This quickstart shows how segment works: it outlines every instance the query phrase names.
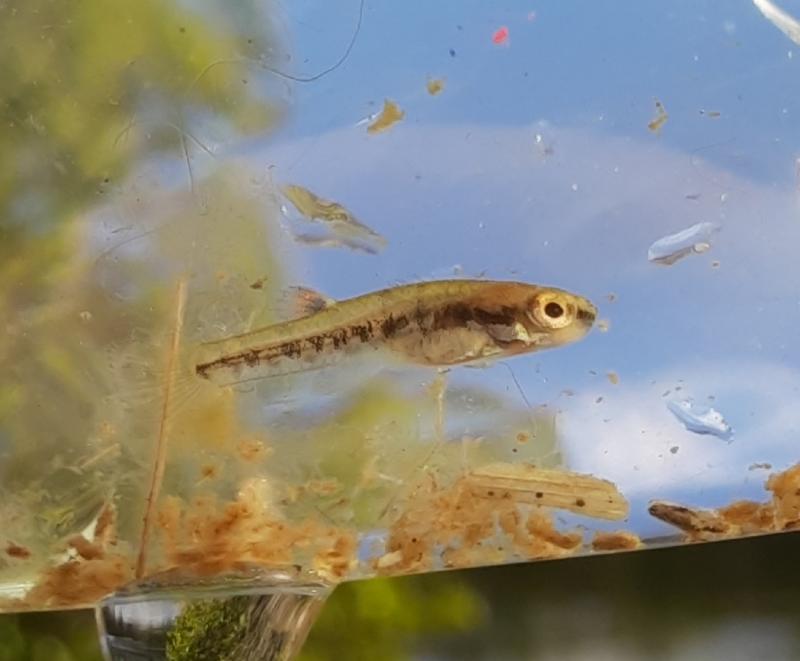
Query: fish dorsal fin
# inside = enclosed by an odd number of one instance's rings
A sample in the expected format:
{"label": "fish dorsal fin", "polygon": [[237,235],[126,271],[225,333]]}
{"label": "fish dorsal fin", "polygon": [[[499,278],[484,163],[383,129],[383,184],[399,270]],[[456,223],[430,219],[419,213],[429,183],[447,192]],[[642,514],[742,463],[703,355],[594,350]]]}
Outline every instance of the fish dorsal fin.
{"label": "fish dorsal fin", "polygon": [[295,319],[313,315],[337,303],[334,299],[330,298],[311,288],[302,286],[292,286],[287,288],[283,291],[281,305],[281,314],[287,319]]}

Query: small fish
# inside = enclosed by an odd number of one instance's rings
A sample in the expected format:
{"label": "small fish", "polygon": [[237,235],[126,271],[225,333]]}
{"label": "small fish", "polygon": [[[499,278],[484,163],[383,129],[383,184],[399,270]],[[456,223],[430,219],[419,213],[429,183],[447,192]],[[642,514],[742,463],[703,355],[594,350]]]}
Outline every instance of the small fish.
{"label": "small fish", "polygon": [[[597,310],[587,299],[559,289],[509,281],[459,280],[434,281],[400,286],[325,305],[305,316],[202,345],[194,363],[196,375],[220,385],[225,385],[324,368],[352,354],[384,350],[408,363],[425,366],[442,367],[473,363],[561,346],[577,341],[587,334],[595,321]],[[315,310],[314,306],[306,305],[304,309]]]}

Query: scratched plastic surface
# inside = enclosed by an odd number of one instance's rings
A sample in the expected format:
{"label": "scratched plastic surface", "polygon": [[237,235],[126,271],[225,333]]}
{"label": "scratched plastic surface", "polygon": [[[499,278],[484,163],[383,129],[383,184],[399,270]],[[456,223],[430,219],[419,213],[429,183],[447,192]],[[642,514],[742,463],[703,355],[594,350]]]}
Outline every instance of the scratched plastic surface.
{"label": "scratched plastic surface", "polygon": [[[800,111],[797,0],[781,0],[783,15],[767,2],[476,3],[310,2],[236,4],[191,0],[179,3],[63,3],[58,12],[35,1],[0,5],[0,85],[4,91],[0,177],[0,297],[5,327],[0,339],[0,589],[5,610],[85,606],[137,577],[177,568],[209,577],[245,566],[290,566],[333,580],[510,562],[789,529],[797,523],[799,505],[789,499],[800,430],[800,292],[796,254],[800,239]],[[305,285],[340,299],[405,282],[442,277],[482,277],[550,284],[585,295],[598,305],[603,323],[576,345],[446,374],[365,364],[231,389],[200,387],[190,379],[193,346],[281,319],[288,285]],[[560,469],[573,506],[540,506],[525,477],[499,501],[491,480],[529,465]],[[625,516],[606,519],[574,512],[591,496],[573,472],[603,480],[625,503]],[[286,186],[299,186],[346,209],[336,223],[302,219],[285,195]],[[730,425],[730,443],[677,417],[667,404],[687,400]],[[719,227],[672,259],[670,238],[702,222]],[[649,248],[666,237],[667,260],[649,260]],[[738,519],[724,508],[741,500]],[[626,533],[594,540],[600,531]],[[669,503],[687,506],[684,518]]]}

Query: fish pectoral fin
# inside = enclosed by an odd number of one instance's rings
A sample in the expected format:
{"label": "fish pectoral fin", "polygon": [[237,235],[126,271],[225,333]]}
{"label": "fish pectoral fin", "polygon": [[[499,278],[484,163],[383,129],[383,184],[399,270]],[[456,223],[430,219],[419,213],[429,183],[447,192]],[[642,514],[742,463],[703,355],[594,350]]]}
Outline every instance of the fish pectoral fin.
{"label": "fish pectoral fin", "polygon": [[281,299],[281,316],[288,320],[301,318],[309,316],[319,312],[328,307],[334,305],[336,301],[311,288],[300,286],[293,286],[287,288],[283,293]]}
{"label": "fish pectoral fin", "polygon": [[502,343],[518,342],[520,341],[526,344],[530,344],[532,339],[524,325],[518,322],[511,324],[489,324],[485,326],[486,332],[496,341]]}

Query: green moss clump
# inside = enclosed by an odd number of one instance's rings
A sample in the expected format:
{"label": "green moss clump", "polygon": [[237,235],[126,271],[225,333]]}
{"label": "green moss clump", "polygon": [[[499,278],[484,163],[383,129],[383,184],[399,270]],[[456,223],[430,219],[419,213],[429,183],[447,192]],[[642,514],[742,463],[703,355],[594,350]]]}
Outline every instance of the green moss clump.
{"label": "green moss clump", "polygon": [[189,605],[178,618],[167,639],[166,656],[169,661],[233,661],[245,635],[248,622],[247,609],[250,599],[246,597],[234,597],[222,600],[205,600]]}

